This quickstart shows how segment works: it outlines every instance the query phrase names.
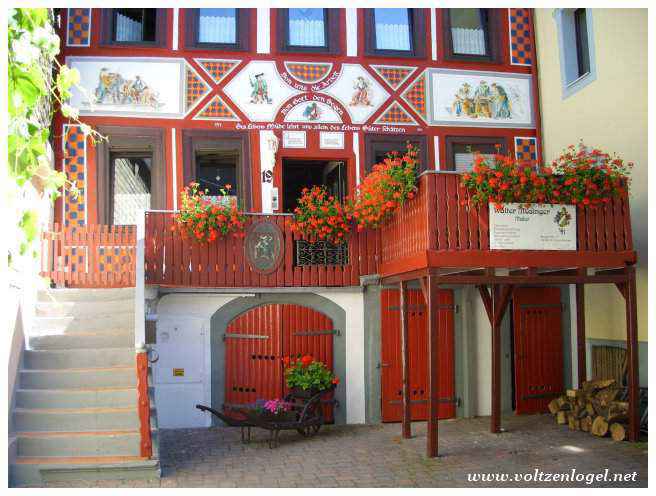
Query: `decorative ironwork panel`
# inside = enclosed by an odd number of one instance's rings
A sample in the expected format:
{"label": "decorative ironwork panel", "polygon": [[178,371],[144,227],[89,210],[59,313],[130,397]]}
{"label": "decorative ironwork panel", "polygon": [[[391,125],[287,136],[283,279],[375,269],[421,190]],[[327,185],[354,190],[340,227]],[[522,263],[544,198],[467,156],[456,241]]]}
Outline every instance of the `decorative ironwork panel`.
{"label": "decorative ironwork panel", "polygon": [[349,264],[348,244],[344,243],[338,245],[325,241],[310,242],[305,240],[298,240],[296,243],[296,266],[302,266],[325,265],[345,265]]}

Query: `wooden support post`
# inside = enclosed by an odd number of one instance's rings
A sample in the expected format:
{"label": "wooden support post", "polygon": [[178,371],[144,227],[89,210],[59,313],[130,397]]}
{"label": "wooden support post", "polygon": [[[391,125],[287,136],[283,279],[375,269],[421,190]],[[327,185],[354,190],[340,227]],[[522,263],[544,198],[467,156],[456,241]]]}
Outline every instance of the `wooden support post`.
{"label": "wooden support post", "polygon": [[639,372],[638,349],[637,322],[636,281],[634,268],[630,266],[629,273],[629,278],[625,286],[625,295],[627,330],[627,359],[629,414],[629,440],[635,442],[639,440],[640,431],[639,414]]}
{"label": "wooden support post", "polygon": [[438,457],[438,419],[439,397],[439,317],[438,286],[436,277],[429,275],[426,282],[427,290],[426,304],[428,312],[427,316],[428,332],[428,387],[429,391],[428,408],[427,443],[427,457]]}
{"label": "wooden support post", "polygon": [[577,346],[578,388],[581,388],[583,383],[587,380],[586,351],[585,307],[585,299],[584,284],[576,284],[576,300],[577,322]]}
{"label": "wooden support post", "polygon": [[410,392],[410,373],[408,324],[407,311],[407,294],[406,296],[407,283],[403,281],[399,283],[399,296],[401,341],[402,367],[402,437],[406,439],[411,438],[411,415]]}
{"label": "wooden support post", "polygon": [[501,344],[500,325],[495,318],[500,301],[500,291],[498,285],[492,285],[492,304],[493,312],[492,326],[491,377],[491,424],[490,429],[492,433],[500,433],[500,401],[501,393],[500,389],[501,383]]}

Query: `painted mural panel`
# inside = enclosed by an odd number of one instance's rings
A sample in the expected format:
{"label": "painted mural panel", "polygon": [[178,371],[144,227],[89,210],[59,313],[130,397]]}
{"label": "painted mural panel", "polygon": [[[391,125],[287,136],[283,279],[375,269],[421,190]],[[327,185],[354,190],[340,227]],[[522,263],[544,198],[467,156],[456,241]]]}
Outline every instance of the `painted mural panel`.
{"label": "painted mural panel", "polygon": [[91,57],[68,57],[66,60],[68,65],[79,70],[81,78],[80,85],[84,91],[74,88],[71,97],[72,105],[78,107],[82,115],[109,115],[151,117],[166,117],[181,118],[184,112],[184,97],[183,93],[185,66],[183,59],[146,58]]}
{"label": "painted mural panel", "polygon": [[353,64],[344,64],[340,75],[333,85],[324,90],[324,92],[336,99],[346,108],[354,124],[361,124],[366,122],[371,116],[385,101],[389,95],[385,90],[362,66]]}
{"label": "painted mural panel", "polygon": [[533,100],[530,75],[441,69],[433,69],[429,71],[431,98],[431,124],[488,127],[534,127],[534,122],[532,104]]}
{"label": "painted mural panel", "polygon": [[300,92],[291,88],[280,77],[274,62],[270,61],[253,61],[248,64],[224,87],[224,91],[247,117],[252,121],[261,122],[268,122],[272,121],[283,103],[292,96]]}
{"label": "painted mural panel", "polygon": [[334,123],[341,123],[342,121],[340,117],[334,109],[325,103],[308,100],[293,107],[286,115],[284,121],[287,122],[311,122]]}

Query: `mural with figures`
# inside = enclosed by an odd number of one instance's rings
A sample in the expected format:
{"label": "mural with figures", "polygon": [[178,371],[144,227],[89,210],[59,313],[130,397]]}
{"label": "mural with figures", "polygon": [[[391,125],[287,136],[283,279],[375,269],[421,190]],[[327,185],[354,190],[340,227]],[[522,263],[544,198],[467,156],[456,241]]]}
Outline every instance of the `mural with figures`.
{"label": "mural with figures", "polygon": [[80,85],[81,89],[73,88],[71,100],[73,105],[79,107],[81,114],[168,117],[182,117],[183,111],[184,60],[180,59],[140,59],[136,58],[124,59],[108,57],[67,57],[67,64],[79,70],[81,76]]}
{"label": "mural with figures", "polygon": [[431,123],[438,125],[457,125],[503,127],[533,127],[532,97],[530,76],[522,74],[508,74],[434,69],[429,71],[432,107]]}
{"label": "mural with figures", "polygon": [[268,122],[273,120],[281,106],[287,99],[301,92],[292,88],[281,79],[274,62],[270,61],[253,61],[248,64],[225,86],[224,91],[247,117],[253,121],[263,121]]}

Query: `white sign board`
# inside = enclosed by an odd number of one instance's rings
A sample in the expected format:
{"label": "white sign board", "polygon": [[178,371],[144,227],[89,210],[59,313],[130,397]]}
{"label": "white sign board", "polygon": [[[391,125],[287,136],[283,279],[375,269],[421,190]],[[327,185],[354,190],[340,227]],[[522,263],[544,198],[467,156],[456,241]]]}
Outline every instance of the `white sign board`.
{"label": "white sign board", "polygon": [[283,148],[299,148],[303,149],[306,148],[306,131],[283,131]]}
{"label": "white sign board", "polygon": [[344,132],[320,132],[320,149],[344,149]]}
{"label": "white sign board", "polygon": [[492,203],[489,207],[490,217],[490,248],[501,250],[577,250],[576,236],[577,232],[576,223],[576,208],[571,205],[532,205],[527,208],[517,203],[504,204],[502,210],[497,210]]}

